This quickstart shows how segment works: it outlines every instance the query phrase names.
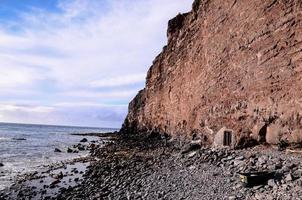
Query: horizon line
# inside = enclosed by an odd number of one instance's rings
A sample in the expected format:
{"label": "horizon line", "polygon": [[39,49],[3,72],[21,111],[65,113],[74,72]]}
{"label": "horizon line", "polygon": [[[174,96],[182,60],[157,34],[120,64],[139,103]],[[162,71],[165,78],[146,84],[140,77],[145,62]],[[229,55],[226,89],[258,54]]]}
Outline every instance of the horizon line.
{"label": "horizon line", "polygon": [[71,127],[86,128],[91,128],[106,129],[118,130],[121,128],[116,128],[110,127],[112,128],[107,127],[103,127],[89,126],[72,125],[64,125],[46,124],[29,123],[25,123],[13,122],[6,122],[0,121],[0,124],[13,124],[18,125],[16,124],[23,125],[29,125],[44,126],[50,126],[65,127]]}

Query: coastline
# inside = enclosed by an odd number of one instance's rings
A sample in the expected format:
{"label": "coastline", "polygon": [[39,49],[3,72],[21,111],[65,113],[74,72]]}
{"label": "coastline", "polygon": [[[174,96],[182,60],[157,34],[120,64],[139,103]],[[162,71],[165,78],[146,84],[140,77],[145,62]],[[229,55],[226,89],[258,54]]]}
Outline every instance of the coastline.
{"label": "coastline", "polygon": [[[90,133],[86,134],[73,134],[81,137],[82,139],[75,143],[71,146],[67,146],[63,149],[54,148],[53,150],[61,157],[65,155],[70,158],[43,165],[33,169],[30,169],[26,172],[18,175],[12,179],[11,183],[5,188],[0,191],[0,199],[44,199],[50,196],[57,196],[60,188],[70,187],[74,186],[83,179],[83,175],[90,163],[93,159],[90,155],[91,150],[94,148],[100,148],[108,142],[107,138],[103,137],[102,133]],[[108,135],[110,133],[104,133],[104,135]]]}
{"label": "coastline", "polygon": [[[298,154],[290,154],[265,146],[257,146],[253,148],[237,150],[227,149],[218,149],[206,147],[191,148],[193,144],[187,143],[179,147],[180,142],[173,140],[166,141],[159,136],[149,135],[124,135],[116,133],[110,134],[113,140],[105,146],[91,149],[89,164],[83,172],[83,175],[76,184],[68,187],[55,186],[49,190],[59,192],[46,196],[44,190],[35,191],[18,184],[13,188],[19,192],[16,197],[20,199],[35,199],[38,195],[42,199],[300,199],[301,191],[296,189],[302,185],[302,166],[300,162],[302,155]],[[275,179],[269,180],[268,184],[247,188],[240,183],[238,172],[262,171],[267,170],[276,171],[278,175]],[[14,199],[9,193],[6,197],[1,193],[0,198],[9,199]],[[77,165],[84,161],[76,161]]]}

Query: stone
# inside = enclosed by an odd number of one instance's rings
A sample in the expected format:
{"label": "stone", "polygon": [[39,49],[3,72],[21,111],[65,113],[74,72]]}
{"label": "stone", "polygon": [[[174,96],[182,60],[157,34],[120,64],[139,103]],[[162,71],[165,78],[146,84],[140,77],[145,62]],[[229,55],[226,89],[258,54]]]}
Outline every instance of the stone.
{"label": "stone", "polygon": [[236,160],[240,160],[241,161],[245,159],[244,156],[239,156],[234,159]]}
{"label": "stone", "polygon": [[64,176],[62,170],[60,173],[53,176],[53,178],[58,179],[62,179]]}
{"label": "stone", "polygon": [[63,151],[59,150],[61,149],[55,148],[54,152],[62,153],[61,152]]}
{"label": "stone", "polygon": [[184,147],[183,151],[180,153],[184,154],[194,151],[195,151],[201,148],[201,145],[198,143],[192,143],[188,144],[188,145]]}
{"label": "stone", "polygon": [[276,186],[275,180],[274,179],[270,179],[270,181],[269,179],[267,184],[269,185],[267,186],[274,187]]}
{"label": "stone", "polygon": [[257,185],[259,186],[254,186],[253,189],[255,190],[259,190],[264,187],[263,186],[263,185]]}
{"label": "stone", "polygon": [[236,196],[229,196],[228,199],[231,200],[236,200]]}
{"label": "stone", "polygon": [[85,151],[85,147],[81,145],[79,147],[78,145],[78,150],[81,151]]}
{"label": "stone", "polygon": [[79,142],[83,143],[88,142],[87,138],[84,138]]}
{"label": "stone", "polygon": [[3,167],[5,165],[2,163],[0,163],[0,167]]}
{"label": "stone", "polygon": [[70,148],[68,148],[67,151],[67,153],[73,153],[73,150]]}
{"label": "stone", "polygon": [[286,182],[290,182],[293,181],[294,178],[293,177],[291,173],[290,173],[286,176],[285,180]]}
{"label": "stone", "polygon": [[192,152],[188,154],[188,158],[192,158],[198,153],[195,151],[193,152]]}

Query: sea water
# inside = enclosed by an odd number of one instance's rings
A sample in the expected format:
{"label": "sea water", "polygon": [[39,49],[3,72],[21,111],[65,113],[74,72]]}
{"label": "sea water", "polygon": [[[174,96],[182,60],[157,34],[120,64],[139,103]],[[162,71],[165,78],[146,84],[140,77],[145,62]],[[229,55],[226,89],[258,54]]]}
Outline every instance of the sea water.
{"label": "sea water", "polygon": [[[38,169],[50,164],[68,160],[82,156],[81,153],[77,154],[73,154],[64,153],[69,146],[79,143],[83,136],[72,135],[72,134],[91,133],[98,133],[111,132],[115,131],[114,129],[102,128],[77,127],[61,126],[39,125],[20,124],[0,123],[0,163],[4,163],[4,167],[0,167],[0,190],[1,190],[8,186],[13,182],[15,177]],[[54,151],[55,147],[63,151],[63,153],[58,153]],[[97,140],[97,138],[87,137],[90,140]]]}

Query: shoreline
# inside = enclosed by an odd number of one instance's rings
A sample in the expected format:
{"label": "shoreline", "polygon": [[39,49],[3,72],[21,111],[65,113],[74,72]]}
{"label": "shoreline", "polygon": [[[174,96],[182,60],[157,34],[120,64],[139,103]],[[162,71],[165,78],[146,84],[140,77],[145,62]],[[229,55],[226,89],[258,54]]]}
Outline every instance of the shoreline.
{"label": "shoreline", "polygon": [[[63,149],[54,148],[53,151],[57,152],[58,156],[61,157],[66,154],[70,158],[63,160],[59,160],[48,164],[44,164],[39,166],[33,167],[29,169],[25,172],[16,174],[4,189],[0,190],[0,199],[6,199],[8,198],[13,199],[24,198],[22,192],[19,195],[19,190],[32,190],[32,194],[39,194],[39,192],[45,194],[46,197],[48,193],[51,193],[51,196],[55,196],[59,193],[53,193],[54,189],[58,186],[59,187],[75,186],[82,177],[79,176],[79,174],[83,175],[85,171],[89,164],[93,159],[90,155],[90,151],[94,148],[100,148],[108,142],[106,139],[99,139],[96,135],[86,134],[80,134],[84,136],[80,142],[80,140],[76,143],[70,146],[67,146]],[[37,199],[42,199],[39,197],[34,197]],[[63,174],[63,176],[59,178],[60,175]],[[49,190],[45,192],[45,188]],[[41,185],[44,184],[42,189]],[[74,181],[75,178],[78,181]],[[48,189],[52,189],[53,191],[51,191]],[[9,194],[10,197],[6,196]]]}
{"label": "shoreline", "polygon": [[[227,149],[217,149],[204,147],[190,148],[190,143],[179,147],[178,142],[171,140],[167,142],[158,137],[149,137],[145,135],[120,135],[115,133],[114,140],[101,148],[97,147],[91,150],[90,161],[80,181],[64,189],[55,187],[58,194],[50,196],[43,196],[39,199],[299,199],[302,194],[300,190],[296,191],[298,186],[302,185],[302,173],[301,154],[288,154],[284,151],[280,151],[266,146],[257,146],[253,148],[237,150]],[[245,189],[240,181],[238,172],[264,171],[266,170],[275,171],[280,175],[266,184]],[[43,190],[39,191],[30,190],[19,185],[18,189],[24,199],[43,194]],[[13,199],[10,195],[4,197],[1,193],[0,198]]]}

